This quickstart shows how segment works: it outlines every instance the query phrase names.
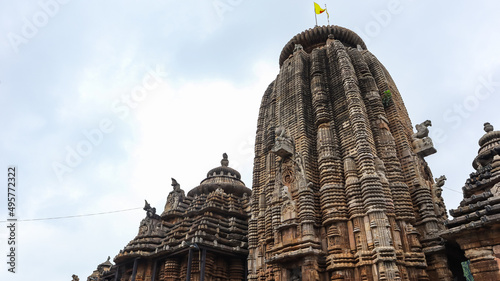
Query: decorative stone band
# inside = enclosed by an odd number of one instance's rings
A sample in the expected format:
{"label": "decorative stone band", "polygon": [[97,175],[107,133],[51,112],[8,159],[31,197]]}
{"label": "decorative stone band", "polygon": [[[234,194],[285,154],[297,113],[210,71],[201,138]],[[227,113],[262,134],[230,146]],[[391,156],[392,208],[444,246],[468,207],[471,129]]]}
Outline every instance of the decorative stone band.
{"label": "decorative stone band", "polygon": [[333,35],[335,39],[337,39],[346,45],[355,48],[359,45],[362,49],[366,49],[366,45],[363,41],[357,34],[350,30],[339,26],[333,26],[318,26],[302,32],[293,37],[285,46],[282,51],[280,56],[279,63],[280,67],[289,56],[293,54],[296,44],[300,44],[307,53],[309,53],[315,48],[321,45],[325,45],[329,35]]}

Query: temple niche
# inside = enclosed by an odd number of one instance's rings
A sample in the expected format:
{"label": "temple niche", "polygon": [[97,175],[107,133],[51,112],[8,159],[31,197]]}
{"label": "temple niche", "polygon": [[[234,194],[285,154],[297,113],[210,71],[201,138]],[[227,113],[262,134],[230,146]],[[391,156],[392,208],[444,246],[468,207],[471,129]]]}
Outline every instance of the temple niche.
{"label": "temple niche", "polygon": [[479,140],[480,150],[472,165],[476,171],[472,173],[463,188],[464,198],[459,208],[450,211],[453,219],[449,221],[442,195],[446,176],[434,178],[425,158],[437,152],[429,135],[430,120],[417,124],[414,130],[399,91],[387,70],[367,48],[362,39],[353,31],[337,26],[317,26],[296,35],[284,46],[279,59],[280,72],[263,95],[257,122],[252,190],[245,187],[238,172],[228,166],[228,156],[224,154],[220,166],[210,170],[200,185],[185,193],[177,180],[172,179],[172,190],[161,213],[145,201],[145,218],[140,222],[137,236],[115,256],[113,265],[93,273],[91,281],[178,281],[182,280],[233,281],[239,280],[262,281],[355,281],[398,280],[402,281],[467,280],[500,280],[500,132],[487,122],[484,127],[486,134]]}

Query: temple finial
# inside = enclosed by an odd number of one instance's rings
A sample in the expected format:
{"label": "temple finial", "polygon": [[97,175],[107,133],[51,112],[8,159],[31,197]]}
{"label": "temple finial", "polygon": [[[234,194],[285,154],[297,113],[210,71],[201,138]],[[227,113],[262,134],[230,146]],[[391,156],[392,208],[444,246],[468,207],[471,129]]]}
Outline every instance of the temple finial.
{"label": "temple finial", "polygon": [[222,166],[226,166],[227,167],[229,163],[228,159],[228,155],[225,153],[223,153],[223,159],[221,160],[221,164]]}
{"label": "temple finial", "polygon": [[489,122],[485,122],[487,123],[484,123],[484,130],[487,134],[488,133],[494,130],[494,128]]}

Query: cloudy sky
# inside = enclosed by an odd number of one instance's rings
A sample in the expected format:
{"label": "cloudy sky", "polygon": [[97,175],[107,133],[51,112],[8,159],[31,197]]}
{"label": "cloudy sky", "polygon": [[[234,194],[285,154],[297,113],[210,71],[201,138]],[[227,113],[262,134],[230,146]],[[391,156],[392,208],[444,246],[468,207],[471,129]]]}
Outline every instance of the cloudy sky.
{"label": "cloudy sky", "polygon": [[[174,176],[186,191],[197,185],[211,168],[218,166],[223,152],[228,153],[231,166],[239,170],[247,186],[251,186],[253,146],[259,104],[265,89],[278,73],[278,60],[282,47],[296,34],[315,25],[312,1],[210,0],[170,1],[82,1],[74,0],[0,1],[0,116],[0,162],[3,191],[0,200],[0,220],[7,220],[7,167],[14,164],[18,167],[17,215],[20,220],[16,237],[18,244],[16,274],[9,274],[6,262],[0,262],[0,280],[70,280],[75,273],[83,280],[109,255],[113,257],[136,235],[139,222],[145,214],[142,208],[144,198],[161,211],[171,190],[170,178]],[[426,158],[435,176],[447,175],[444,193],[447,208],[456,208],[462,198],[461,187],[472,170],[471,163],[478,150],[477,140],[484,134],[483,123],[490,122],[500,128],[498,109],[500,88],[500,3],[496,1],[412,1],[408,0],[366,1],[327,1],[331,23],[354,30],[363,38],[368,48],[386,67],[399,87],[414,125],[430,118],[433,124],[431,132],[438,153]],[[4,225],[0,230],[0,260],[7,259],[7,229]],[[320,15],[317,24],[327,24],[326,16]],[[34,220],[78,215],[86,216],[57,219]],[[126,211],[88,216],[122,210]]]}

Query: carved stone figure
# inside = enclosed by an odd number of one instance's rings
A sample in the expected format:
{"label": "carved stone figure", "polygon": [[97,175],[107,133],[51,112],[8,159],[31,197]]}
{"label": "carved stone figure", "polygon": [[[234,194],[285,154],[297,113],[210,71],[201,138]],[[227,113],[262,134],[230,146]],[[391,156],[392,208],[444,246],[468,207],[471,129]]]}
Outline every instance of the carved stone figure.
{"label": "carved stone figure", "polygon": [[296,175],[297,180],[299,189],[304,188],[307,186],[307,180],[305,170],[305,168],[302,157],[300,154],[301,153],[296,153],[294,159],[295,163]]}
{"label": "carved stone figure", "polygon": [[429,131],[428,127],[432,125],[430,120],[426,120],[423,123],[415,125],[417,132],[412,135],[413,141],[413,147],[416,153],[422,157],[426,157],[437,152],[433,145],[432,141],[430,137],[428,137]]}
{"label": "carved stone figure", "polygon": [[303,46],[300,44],[296,44],[294,48],[294,53],[298,51],[303,50]]}
{"label": "carved stone figure", "polygon": [[491,194],[492,192],[493,196],[500,196],[500,182],[496,184],[491,188]]}
{"label": "carved stone figure", "polygon": [[77,275],[73,274],[72,277],[72,281],[79,281],[79,277]]}
{"label": "carved stone figure", "polygon": [[375,158],[375,164],[377,173],[381,179],[382,182],[386,182],[388,181],[386,177],[386,170],[385,166],[383,162],[379,157]]}
{"label": "carved stone figure", "polygon": [[440,177],[435,179],[435,181],[436,183],[435,182],[436,187],[440,187],[444,186],[446,180],[447,180],[446,176],[443,175],[441,176]]}
{"label": "carved stone figure", "polygon": [[280,126],[275,129],[275,144],[272,149],[273,152],[279,156],[283,158],[294,155],[294,146],[292,138],[289,136],[284,127]]}
{"label": "carved stone figure", "polygon": [[287,186],[283,186],[281,190],[282,207],[281,208],[281,221],[283,222],[296,217],[296,204],[291,195],[290,191],[289,191]]}
{"label": "carved stone figure", "polygon": [[150,206],[150,205],[147,201],[146,199],[145,201],[145,205],[143,209],[146,211],[147,217],[152,218],[150,217],[155,217],[156,215],[156,208]]}
{"label": "carved stone figure", "polygon": [[293,269],[290,280],[293,281],[300,281],[302,280],[301,275],[301,274],[300,270],[296,270],[298,269],[294,270]]}
{"label": "carved stone figure", "polygon": [[[179,192],[181,191],[180,187],[180,183],[179,185],[178,182],[173,178],[171,178],[172,182],[173,191],[175,192]],[[225,159],[227,159],[227,154],[226,157]]]}
{"label": "carved stone figure", "polygon": [[[173,187],[173,191],[169,193],[166,204],[164,209],[164,213],[169,212],[167,211],[175,210],[178,206],[183,200],[185,196],[184,191],[180,188],[180,184],[173,178],[171,178],[172,182],[171,186]],[[227,154],[225,156],[227,161]]]}
{"label": "carved stone figure", "polygon": [[430,120],[427,120],[422,123],[416,125],[415,127],[417,131],[413,136],[413,138],[424,139],[422,138],[428,137],[429,131],[428,127],[431,126],[432,126],[432,124]]}
{"label": "carved stone figure", "polygon": [[433,186],[434,197],[435,207],[435,211],[437,216],[443,218],[441,219],[445,220],[448,218],[445,205],[442,196],[442,187],[444,186],[445,182],[448,179],[443,175],[438,178],[435,179],[435,183]]}

